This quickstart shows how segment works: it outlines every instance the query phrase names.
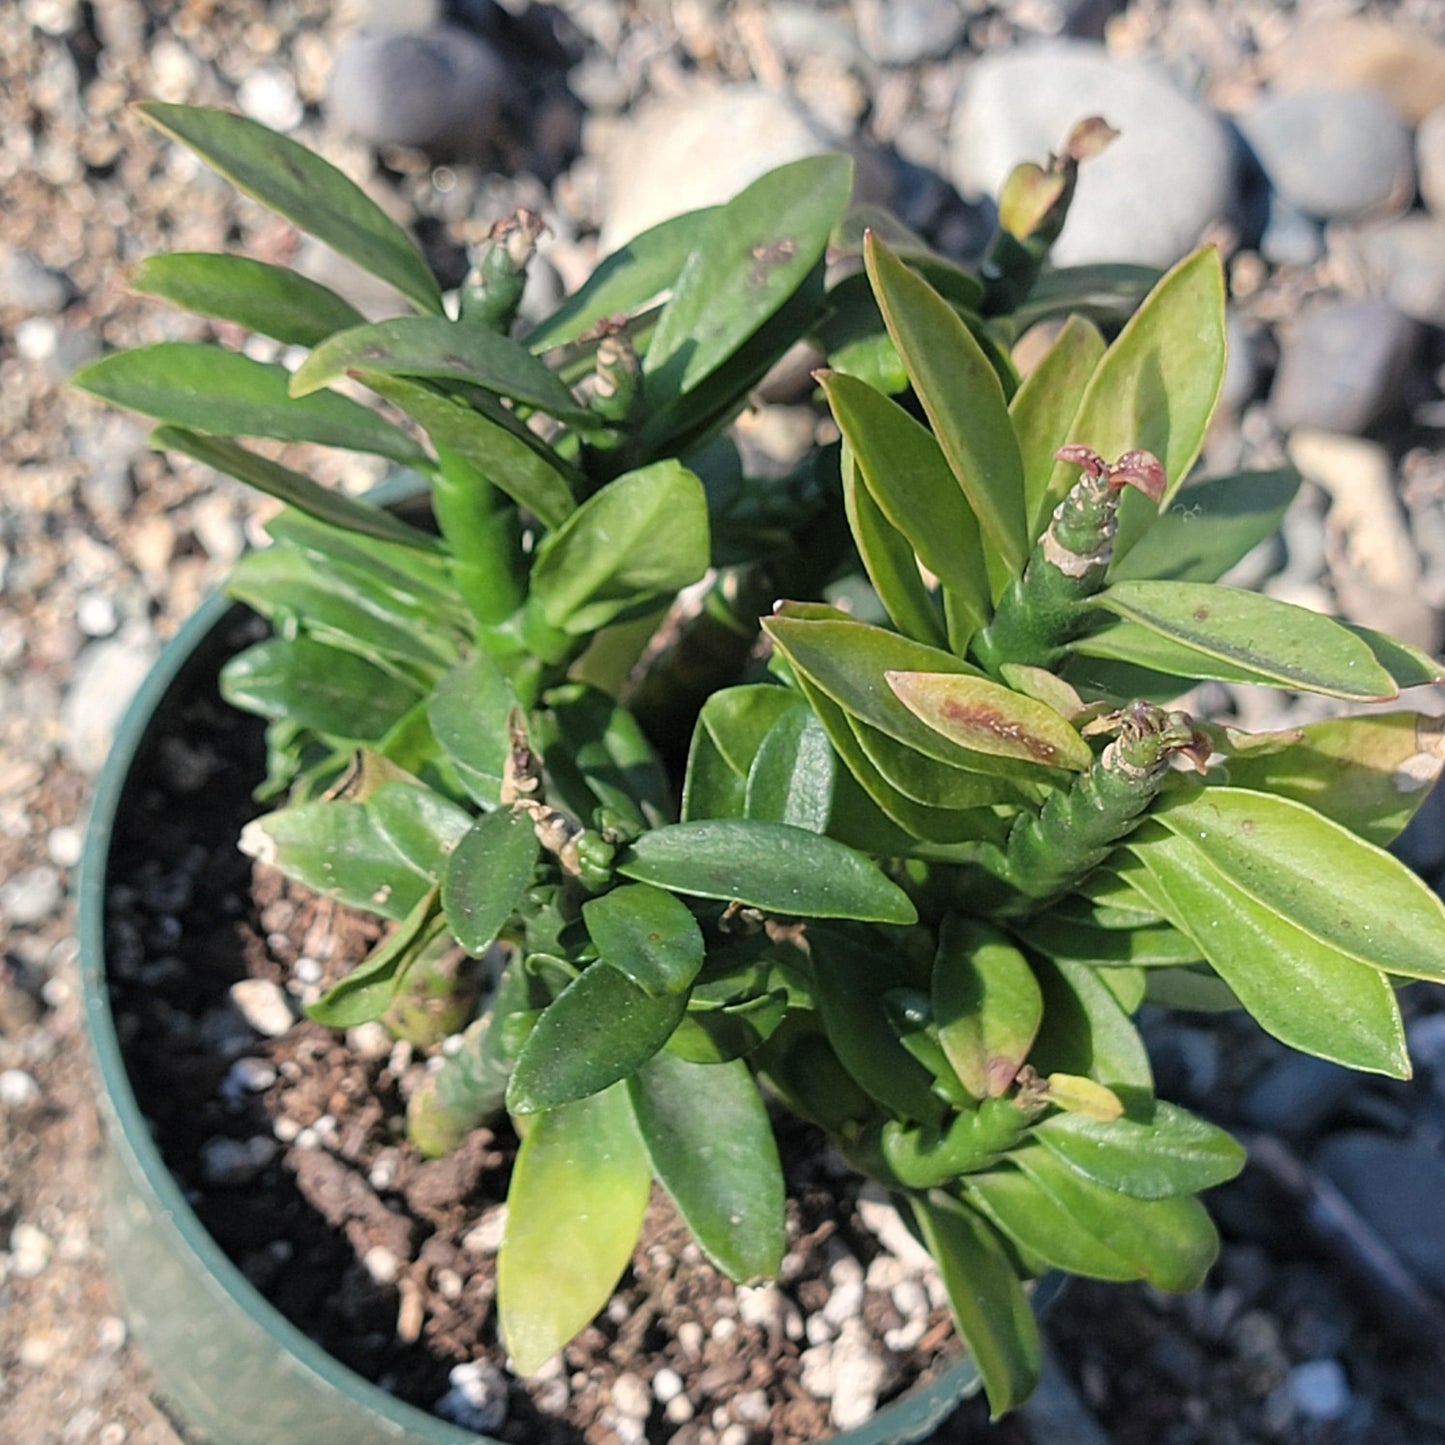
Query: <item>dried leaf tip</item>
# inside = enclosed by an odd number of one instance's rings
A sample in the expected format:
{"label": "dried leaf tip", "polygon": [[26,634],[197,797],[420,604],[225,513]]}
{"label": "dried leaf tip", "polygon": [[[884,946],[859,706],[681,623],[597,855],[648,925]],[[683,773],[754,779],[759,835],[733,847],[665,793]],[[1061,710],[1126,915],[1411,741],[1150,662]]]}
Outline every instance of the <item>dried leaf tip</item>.
{"label": "dried leaf tip", "polygon": [[1055,452],[1056,460],[1080,466],[1091,481],[1106,481],[1108,491],[1119,491],[1130,485],[1144,493],[1156,505],[1162,500],[1167,486],[1167,478],[1163,465],[1152,453],[1142,449],[1129,450],[1113,463],[1109,463],[1094,449],[1082,444],[1065,444]]}

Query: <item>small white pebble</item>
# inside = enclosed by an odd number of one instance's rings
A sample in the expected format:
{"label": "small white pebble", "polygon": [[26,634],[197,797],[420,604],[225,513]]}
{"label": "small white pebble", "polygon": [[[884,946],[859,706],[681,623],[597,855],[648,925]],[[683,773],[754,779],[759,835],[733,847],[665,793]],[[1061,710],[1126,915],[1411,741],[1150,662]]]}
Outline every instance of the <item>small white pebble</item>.
{"label": "small white pebble", "polygon": [[47,1368],[60,1350],[63,1341],[59,1335],[51,1332],[44,1332],[26,1336],[20,1343],[18,1354],[19,1362],[26,1367],[37,1371]]}
{"label": "small white pebble", "polygon": [[928,1329],[928,1321],[926,1317],[910,1318],[905,1324],[884,1332],[884,1343],[889,1350],[895,1353],[904,1353],[915,1348]]}
{"label": "small white pebble", "polygon": [[379,1151],[368,1173],[368,1180],[374,1190],[381,1192],[389,1190],[395,1183],[399,1167],[399,1157],[397,1151],[388,1149]]}
{"label": "small white pebble", "polygon": [[760,1328],[770,1328],[782,1316],[783,1296],[775,1285],[765,1284],[754,1287],[740,1287],[737,1292],[738,1314],[744,1323]]}
{"label": "small white pebble", "polygon": [[864,1295],[864,1286],[861,1277],[836,1284],[822,1310],[823,1317],[832,1325],[840,1327],[850,1320],[856,1318],[861,1309]]}
{"label": "small white pebble", "polygon": [[457,1365],[449,1372],[448,1380],[451,1387],[435,1407],[436,1413],[478,1433],[493,1433],[505,1424],[508,1411],[508,1386],[505,1376],[494,1366],[483,1359]]}
{"label": "small white pebble", "polygon": [[719,1433],[717,1445],[746,1445],[750,1438],[750,1432],[746,1426],[739,1423],[731,1423]]}
{"label": "small white pebble", "polygon": [[364,1060],[377,1061],[387,1058],[393,1046],[392,1036],[385,1026],[375,1019],[347,1030],[346,1041],[348,1049],[356,1056]]}
{"label": "small white pebble", "polygon": [[236,1060],[231,1066],[218,1089],[222,1100],[233,1108],[238,1107],[248,1094],[262,1092],[276,1082],[277,1075],[274,1067],[267,1059],[246,1056]]}
{"label": "small white pebble", "polygon": [[388,1061],[387,1067],[393,1076],[399,1076],[405,1072],[412,1062],[414,1051],[413,1046],[409,1040],[399,1038],[393,1046]]}
{"label": "small white pebble", "polygon": [[437,1272],[434,1282],[436,1290],[441,1297],[449,1302],[455,1302],[461,1298],[464,1287],[464,1283],[460,1274],[450,1269],[442,1269]]}
{"label": "small white pebble", "polygon": [[664,1408],[664,1416],[669,1423],[676,1425],[681,1425],[691,1420],[695,1413],[693,1404],[685,1394],[679,1394],[667,1402]]}
{"label": "small white pebble", "polygon": [[627,1419],[638,1421],[646,1420],[652,1409],[652,1396],[644,1381],[635,1373],[623,1372],[613,1381],[611,1391],[611,1402],[618,1414]]}
{"label": "small white pebble", "polygon": [[681,1377],[669,1367],[663,1367],[657,1371],[652,1380],[652,1393],[658,1401],[665,1404],[682,1394],[684,1387]]}
{"label": "small white pebble", "polygon": [[46,361],[56,354],[59,343],[59,329],[54,321],[43,317],[32,317],[23,320],[16,324],[12,334],[16,352],[22,359],[35,362]]}
{"label": "small white pebble", "polygon": [[688,1358],[697,1360],[701,1355],[706,1334],[701,1324],[694,1320],[686,1320],[679,1324],[676,1331],[676,1336],[679,1346]]}
{"label": "small white pebble", "polygon": [[62,868],[73,868],[80,860],[83,843],[83,832],[73,825],[61,825],[52,829],[47,837],[47,850],[52,862]]}
{"label": "small white pebble", "polygon": [[400,1262],[393,1250],[381,1245],[376,1245],[368,1249],[362,1257],[361,1263],[375,1283],[383,1285],[394,1283],[400,1274]]}
{"label": "small white pebble", "polygon": [[8,1108],[23,1109],[37,1102],[41,1096],[40,1086],[33,1076],[23,1070],[11,1068],[0,1072],[0,1103]]}
{"label": "small white pebble", "polygon": [[328,1113],[320,1116],[312,1126],[318,1138],[323,1142],[334,1145],[339,1139],[340,1132],[338,1122],[334,1115]]}
{"label": "small white pebble", "polygon": [[113,1353],[123,1346],[127,1338],[127,1327],[125,1321],[119,1316],[110,1315],[102,1318],[98,1323],[96,1329],[96,1345],[103,1353]]}
{"label": "small white pebble", "polygon": [[323,975],[322,965],[319,961],[311,957],[303,955],[297,958],[291,969],[292,976],[297,982],[303,985],[314,985],[319,983]]}
{"label": "small white pebble", "polygon": [[35,1226],[28,1223],[20,1223],[15,1226],[11,1233],[9,1245],[10,1252],[9,1273],[18,1278],[31,1279],[42,1273],[49,1263],[53,1252],[53,1243],[49,1236]]}
{"label": "small white pebble", "polygon": [[292,1011],[283,989],[276,983],[263,979],[244,979],[232,985],[229,992],[233,1003],[247,1023],[259,1033],[267,1037],[278,1037],[287,1032],[293,1021]]}
{"label": "small white pebble", "polygon": [[298,1121],[287,1115],[282,1115],[273,1120],[272,1131],[277,1140],[284,1144],[295,1142],[302,1130]]}
{"label": "small white pebble", "polygon": [[316,1150],[320,1145],[320,1139],[315,1129],[311,1127],[300,1128],[294,1138],[294,1146],[298,1149],[308,1151]]}
{"label": "small white pebble", "polygon": [[865,1278],[865,1283],[869,1289],[880,1292],[889,1292],[901,1281],[910,1277],[910,1272],[896,1256],[885,1252],[877,1255],[870,1261]]}
{"label": "small white pebble", "polygon": [[737,1332],[738,1326],[734,1318],[722,1317],[715,1321],[712,1327],[711,1334],[713,1339],[721,1343],[731,1339]]}
{"label": "small white pebble", "polygon": [[1344,1370],[1338,1359],[1324,1358],[1304,1362],[1290,1370],[1287,1383],[1289,1394],[1298,1412],[1309,1419],[1322,1422],[1338,1420],[1348,1412],[1351,1404],[1351,1390]]}
{"label": "small white pebble", "polygon": [[632,1311],[629,1302],[620,1296],[614,1296],[609,1302],[605,1311],[606,1318],[613,1324],[622,1325],[631,1315]]}
{"label": "small white pebble", "polygon": [[816,1313],[807,1317],[804,1329],[804,1336],[811,1346],[824,1346],[835,1337],[836,1331],[831,1323],[822,1314]]}
{"label": "small white pebble", "polygon": [[890,1293],[893,1302],[898,1311],[907,1319],[919,1317],[927,1313],[929,1305],[926,1288],[917,1279],[905,1279],[894,1285]]}
{"label": "small white pebble", "polygon": [[129,1436],[124,1424],[119,1421],[110,1421],[102,1428],[97,1437],[97,1445],[123,1445]]}
{"label": "small white pebble", "polygon": [[766,1423],[771,1413],[767,1395],[761,1390],[750,1390],[737,1395],[732,1399],[731,1408],[737,1421],[747,1425],[761,1425]]}
{"label": "small white pebble", "polygon": [[481,1215],[476,1223],[462,1239],[462,1247],[469,1253],[480,1255],[496,1254],[499,1250],[505,1234],[508,1208],[503,1204],[490,1208]]}
{"label": "small white pebble", "polygon": [[863,1267],[856,1257],[850,1254],[841,1254],[831,1262],[828,1273],[833,1286],[862,1285],[865,1277]]}

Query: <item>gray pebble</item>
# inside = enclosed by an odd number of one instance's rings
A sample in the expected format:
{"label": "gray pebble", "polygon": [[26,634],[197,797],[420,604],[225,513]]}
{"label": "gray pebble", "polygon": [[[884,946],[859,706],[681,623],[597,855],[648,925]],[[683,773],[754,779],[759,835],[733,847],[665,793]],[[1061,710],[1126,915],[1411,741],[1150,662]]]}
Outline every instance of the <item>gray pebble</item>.
{"label": "gray pebble", "polygon": [[12,927],[29,927],[41,923],[57,912],[64,897],[64,888],[61,873],[51,865],[38,865],[14,875],[0,886],[0,912]]}
{"label": "gray pebble", "polygon": [[1407,204],[1414,191],[1414,174],[1410,134],[1384,99],[1370,90],[1303,90],[1272,97],[1238,118],[1237,123],[1276,192],[1300,212],[1323,219],[1352,218]]}
{"label": "gray pebble", "polygon": [[1220,407],[1229,414],[1238,413],[1255,395],[1259,378],[1257,332],[1232,306],[1226,315],[1226,367],[1219,400]]}
{"label": "gray pebble", "polygon": [[423,31],[435,28],[441,22],[444,11],[444,0],[362,0],[358,21],[360,28],[391,31]]}
{"label": "gray pebble", "polygon": [[218,1136],[205,1141],[199,1150],[200,1172],[206,1182],[217,1187],[239,1186],[249,1182],[277,1157],[278,1147],[274,1139],[264,1136],[256,1136],[244,1141]]}
{"label": "gray pebble", "polygon": [[1121,134],[1102,154],[1083,164],[1072,210],[1051,256],[1059,266],[1116,261],[1168,266],[1196,244],[1209,224],[1229,211],[1235,162],[1224,126],[1210,110],[1180,90],[1163,71],[1140,62],[1113,60],[1101,46],[1078,42],[1055,42],[982,56],[968,71],[954,115],[951,136],[951,175],[967,200],[996,194],[1013,166],[1022,160],[1041,162],[1061,145],[1073,123],[1091,114],[1099,114]]}
{"label": "gray pebble", "polygon": [[872,0],[857,5],[859,37],[865,52],[871,60],[883,66],[904,67],[946,56],[963,39],[969,19],[966,9],[955,0]]}
{"label": "gray pebble", "polygon": [[1418,189],[1425,204],[1437,218],[1445,219],[1445,105],[1441,105],[1422,120],[1417,129],[1415,139],[1415,159]]}
{"label": "gray pebble", "polygon": [[1416,324],[1387,300],[1365,298],[1326,301],[1309,310],[1286,332],[1269,405],[1273,422],[1285,431],[1304,426],[1348,434],[1360,434],[1398,403],[1400,386],[1414,356],[1417,343]]}
{"label": "gray pebble", "polygon": [[108,754],[117,726],[133,692],[147,673],[155,657],[155,645],[148,633],[135,631],[85,647],[76,662],[60,712],[61,747],[68,760],[85,774],[97,772]]}
{"label": "gray pebble", "polygon": [[1320,222],[1305,214],[1278,193],[1273,193],[1268,197],[1265,223],[1259,242],[1260,253],[1273,265],[1303,268],[1313,265],[1325,254],[1324,230]]}
{"label": "gray pebble", "polygon": [[273,130],[284,133],[295,129],[304,118],[305,110],[293,78],[288,71],[278,66],[259,67],[247,75],[238,88],[236,99],[242,113]]}
{"label": "gray pebble", "polygon": [[448,1376],[450,1388],[435,1406],[435,1413],[477,1433],[493,1433],[506,1423],[509,1405],[508,1383],[502,1372],[485,1360],[476,1360],[453,1367]]}
{"label": "gray pebble", "polygon": [[616,1411],[627,1420],[645,1421],[651,1412],[653,1401],[651,1392],[644,1381],[635,1373],[625,1372],[618,1375],[611,1387],[611,1402]]}
{"label": "gray pebble", "polygon": [[1431,326],[1445,326],[1445,220],[1416,211],[1354,236],[1347,249],[1356,249],[1372,282],[1402,313]]}
{"label": "gray pebble", "polygon": [[409,146],[440,156],[473,157],[494,135],[500,122],[507,85],[506,67],[494,50],[479,37],[451,26],[430,33],[362,32],[337,54],[326,103],[328,117],[338,128],[375,146]]}
{"label": "gray pebble", "polygon": [[80,595],[76,601],[76,624],[87,637],[102,638],[110,636],[117,630],[119,619],[114,599],[108,592],[88,592]]}
{"label": "gray pebble", "polygon": [[232,985],[229,991],[232,1002],[248,1024],[259,1033],[267,1037],[279,1037],[290,1028],[294,1017],[284,990],[276,983],[263,979],[244,979]]}
{"label": "gray pebble", "polygon": [[684,1389],[684,1384],[677,1372],[666,1366],[657,1371],[652,1380],[652,1393],[659,1402],[665,1404],[681,1395]]}
{"label": "gray pebble", "polygon": [[1308,1055],[1291,1052],[1278,1057],[1250,1087],[1243,1100],[1242,1113],[1251,1125],[1294,1139],[1313,1133],[1358,1086],[1358,1075],[1349,1069]]}
{"label": "gray pebble", "polygon": [[1289,1372],[1287,1387],[1291,1400],[1299,1414],[1311,1420],[1323,1422],[1338,1420],[1350,1409],[1351,1391],[1343,1368],[1337,1359],[1315,1359],[1298,1365]]}
{"label": "gray pebble", "polygon": [[26,251],[0,245],[0,310],[13,311],[23,316],[51,316],[63,311],[69,296],[69,287],[64,278],[47,269]]}
{"label": "gray pebble", "polygon": [[1445,1214],[1440,1207],[1445,1195],[1445,1158],[1423,1144],[1363,1131],[1353,1131],[1329,1137],[1315,1153],[1313,1161],[1339,1188],[1428,1288],[1445,1289]]}

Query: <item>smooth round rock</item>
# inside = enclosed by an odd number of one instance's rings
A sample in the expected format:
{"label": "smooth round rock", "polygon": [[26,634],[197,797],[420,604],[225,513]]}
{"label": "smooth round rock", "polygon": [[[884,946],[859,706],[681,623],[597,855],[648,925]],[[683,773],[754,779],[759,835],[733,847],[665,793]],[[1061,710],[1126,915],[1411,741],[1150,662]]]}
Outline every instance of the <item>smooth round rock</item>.
{"label": "smooth round rock", "polygon": [[1323,219],[1347,219],[1397,209],[1408,203],[1414,191],[1414,166],[1410,134],[1383,98],[1371,90],[1304,90],[1272,97],[1236,119],[1238,127],[1278,195],[1301,213]]}
{"label": "smooth round rock", "polygon": [[464,157],[475,153],[497,130],[507,89],[506,64],[483,39],[454,26],[427,33],[368,31],[358,33],[338,54],[333,68],[326,106],[329,119],[337,128],[375,146],[397,145],[415,148],[437,156]]}
{"label": "smooth round rock", "polygon": [[906,67],[945,56],[962,40],[968,25],[968,14],[956,0],[872,0],[869,4],[857,6],[859,35],[863,49],[870,59],[881,65],[893,67]]}
{"label": "smooth round rock", "polygon": [[1417,325],[1387,300],[1368,299],[1328,301],[1306,312],[1285,334],[1269,405],[1274,424],[1287,431],[1304,426],[1348,434],[1360,434],[1398,402],[1400,385],[1413,359],[1417,341]]}
{"label": "smooth round rock", "polygon": [[951,135],[951,175],[965,199],[995,196],[1014,164],[1027,160],[1041,162],[1060,147],[1075,121],[1098,113],[1121,134],[1102,154],[1083,164],[1072,209],[1052,256],[1059,266],[1121,261],[1167,267],[1197,244],[1208,225],[1228,211],[1233,194],[1234,160],[1225,126],[1210,110],[1180,90],[1163,71],[1141,62],[1113,60],[1101,46],[1079,42],[1057,42],[981,57],[967,73],[954,114]]}
{"label": "smooth round rock", "polygon": [[1359,233],[1351,239],[1367,271],[1387,299],[1407,315],[1432,326],[1445,326],[1445,219],[1413,211],[1382,226]]}
{"label": "smooth round rock", "polygon": [[[600,158],[607,204],[600,245],[606,253],[643,231],[683,212],[725,202],[768,171],[789,162],[846,148],[837,138],[829,135],[802,107],[761,85],[743,84],[650,103],[610,131]],[[857,197],[884,204],[891,199],[891,172],[859,154],[854,186]]]}
{"label": "smooth round rock", "polygon": [[1426,115],[1417,129],[1415,139],[1415,160],[1419,193],[1426,206],[1435,217],[1445,220],[1445,104]]}
{"label": "smooth round rock", "polygon": [[1290,203],[1279,192],[1271,192],[1267,201],[1265,224],[1260,236],[1259,249],[1262,256],[1273,265],[1303,268],[1313,265],[1324,255],[1326,248],[1322,224]]}
{"label": "smooth round rock", "polygon": [[1290,1371],[1287,1384],[1288,1393],[1298,1412],[1309,1420],[1325,1422],[1338,1420],[1348,1412],[1352,1398],[1347,1378],[1340,1362],[1331,1357],[1303,1362]]}

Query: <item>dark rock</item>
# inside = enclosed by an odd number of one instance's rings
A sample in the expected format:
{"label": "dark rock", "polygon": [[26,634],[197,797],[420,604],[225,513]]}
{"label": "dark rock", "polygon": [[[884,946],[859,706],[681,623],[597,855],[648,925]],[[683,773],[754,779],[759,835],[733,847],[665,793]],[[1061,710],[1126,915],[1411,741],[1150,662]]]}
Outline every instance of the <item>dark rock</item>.
{"label": "dark rock", "polygon": [[1414,357],[1417,340],[1416,324],[1388,301],[1376,299],[1330,300],[1310,310],[1286,333],[1270,401],[1271,418],[1284,430],[1307,426],[1349,434],[1360,434],[1387,413],[1399,399],[1400,387]]}
{"label": "dark rock", "polygon": [[1359,1085],[1359,1076],[1349,1069],[1309,1055],[1291,1052],[1282,1055],[1253,1083],[1242,1101],[1242,1116],[1252,1125],[1294,1140],[1314,1133]]}

